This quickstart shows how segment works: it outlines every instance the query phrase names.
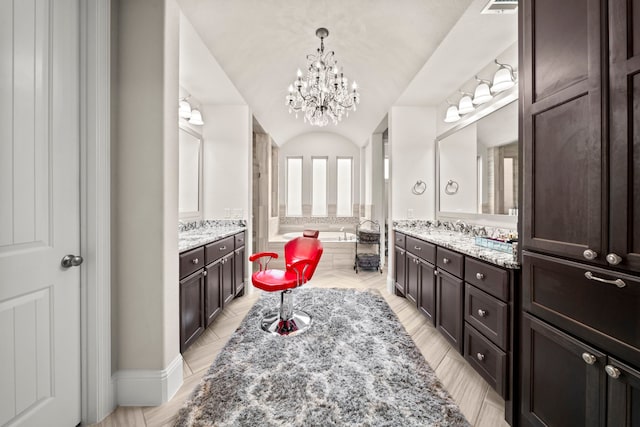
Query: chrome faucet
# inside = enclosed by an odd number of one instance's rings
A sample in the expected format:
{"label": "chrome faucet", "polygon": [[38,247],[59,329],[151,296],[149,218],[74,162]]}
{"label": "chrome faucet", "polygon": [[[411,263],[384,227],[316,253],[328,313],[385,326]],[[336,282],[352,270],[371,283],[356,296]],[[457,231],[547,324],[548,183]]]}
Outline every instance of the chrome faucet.
{"label": "chrome faucet", "polygon": [[340,230],[340,232],[343,232],[343,238],[346,242],[347,238],[346,231],[345,232],[344,227],[341,227]]}
{"label": "chrome faucet", "polygon": [[455,224],[454,229],[456,229],[460,232],[466,232],[467,230],[467,225],[464,221],[460,220],[457,220]]}

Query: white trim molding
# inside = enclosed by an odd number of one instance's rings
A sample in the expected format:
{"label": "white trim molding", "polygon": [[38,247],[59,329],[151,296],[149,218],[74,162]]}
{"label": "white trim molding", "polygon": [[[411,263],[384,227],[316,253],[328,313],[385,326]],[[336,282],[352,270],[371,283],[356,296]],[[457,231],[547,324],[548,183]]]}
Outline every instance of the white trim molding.
{"label": "white trim molding", "polygon": [[83,424],[92,424],[100,421],[114,410],[114,396],[111,378],[111,278],[110,182],[111,172],[110,147],[111,105],[110,100],[111,0],[84,0],[80,2],[80,145],[81,253],[85,260],[81,270],[81,303],[82,417]]}
{"label": "white trim molding", "polygon": [[168,367],[162,370],[128,370],[118,371],[114,376],[113,380],[117,398],[117,404],[120,406],[158,406],[170,400],[175,394],[183,383],[183,359],[181,354],[177,354],[179,355],[170,363]]}

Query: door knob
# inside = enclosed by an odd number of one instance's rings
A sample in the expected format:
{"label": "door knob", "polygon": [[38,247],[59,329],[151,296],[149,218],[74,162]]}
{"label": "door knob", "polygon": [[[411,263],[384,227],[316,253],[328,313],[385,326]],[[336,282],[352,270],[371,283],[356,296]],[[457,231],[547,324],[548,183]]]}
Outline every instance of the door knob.
{"label": "door knob", "polygon": [[582,354],[582,358],[587,364],[592,365],[597,361],[597,359],[595,355],[585,352],[583,353]]}
{"label": "door knob", "polygon": [[605,368],[606,373],[611,377],[615,379],[619,378],[621,373],[619,369],[611,365],[606,365]]}
{"label": "door knob", "polygon": [[61,263],[62,267],[67,268],[79,266],[83,263],[83,259],[81,256],[77,255],[67,255],[62,258]]}
{"label": "door knob", "polygon": [[609,264],[614,265],[619,265],[622,260],[622,258],[618,255],[614,253],[608,253],[610,254],[606,255],[606,260]]}

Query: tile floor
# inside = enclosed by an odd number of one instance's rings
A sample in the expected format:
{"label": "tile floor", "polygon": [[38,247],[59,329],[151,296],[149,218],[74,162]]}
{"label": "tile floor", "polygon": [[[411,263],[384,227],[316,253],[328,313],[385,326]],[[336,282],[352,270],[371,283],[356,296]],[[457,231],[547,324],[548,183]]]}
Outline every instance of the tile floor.
{"label": "tile floor", "polygon": [[[405,299],[391,294],[386,289],[386,274],[362,271],[357,274],[351,269],[317,271],[308,286],[350,288],[374,288],[380,291],[396,314],[432,368],[460,407],[464,415],[476,427],[503,427],[509,425],[503,420],[504,402],[496,392],[465,362],[463,358],[418,311],[415,306]],[[119,407],[108,417],[96,426],[102,427],[171,426],[180,408],[197,384],[207,368],[211,364],[230,336],[239,325],[247,312],[259,296],[260,291],[256,290],[254,292],[232,301],[208,329],[184,354],[184,384],[169,402],[157,407]]]}

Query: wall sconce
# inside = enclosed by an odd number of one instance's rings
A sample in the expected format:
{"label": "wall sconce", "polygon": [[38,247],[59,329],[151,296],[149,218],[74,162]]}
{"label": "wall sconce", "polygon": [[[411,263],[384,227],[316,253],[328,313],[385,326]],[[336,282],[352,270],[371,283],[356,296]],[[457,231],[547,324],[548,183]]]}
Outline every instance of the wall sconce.
{"label": "wall sconce", "polygon": [[449,104],[444,120],[444,122],[449,123],[455,122],[461,119],[458,111],[458,107],[447,100]]}
{"label": "wall sconce", "polygon": [[186,119],[190,118],[192,113],[191,106],[187,100],[190,96],[186,96],[188,97],[182,98],[179,101],[179,117]]}
{"label": "wall sconce", "polygon": [[459,101],[458,108],[458,113],[463,115],[472,112],[475,108],[472,101],[471,94],[460,91],[460,92],[463,96],[462,97]]}
{"label": "wall sconce", "polygon": [[201,113],[198,109],[192,109],[191,112],[191,116],[188,121],[190,124],[197,125],[204,125],[204,124]]}
{"label": "wall sconce", "polygon": [[477,75],[475,78],[479,83],[475,90],[472,102],[476,105],[480,105],[485,103],[489,101],[493,98],[489,85],[492,83],[487,80],[479,79]]}
{"label": "wall sconce", "polygon": [[508,89],[515,85],[516,77],[514,73],[513,67],[507,64],[499,63],[496,58],[495,63],[500,67],[494,75],[491,90],[494,93],[498,93]]}
{"label": "wall sconce", "polygon": [[179,100],[179,117],[189,121],[189,123],[195,125],[202,125],[204,124],[201,113],[198,109],[192,108],[188,100],[190,97],[190,95],[187,96]]}

